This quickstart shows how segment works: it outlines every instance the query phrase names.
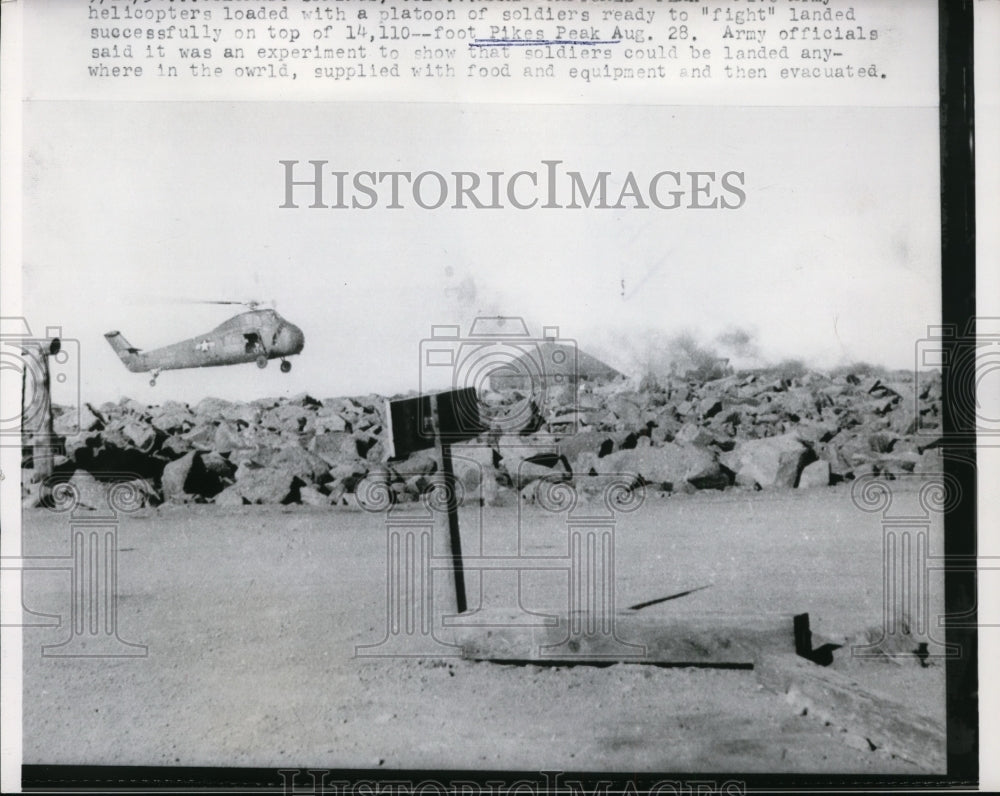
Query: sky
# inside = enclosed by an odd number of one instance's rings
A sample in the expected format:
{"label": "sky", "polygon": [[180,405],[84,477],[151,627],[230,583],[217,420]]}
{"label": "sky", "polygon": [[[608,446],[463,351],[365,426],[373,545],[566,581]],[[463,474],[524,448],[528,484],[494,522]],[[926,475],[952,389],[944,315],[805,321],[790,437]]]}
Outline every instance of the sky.
{"label": "sky", "polygon": [[[308,103],[74,102],[29,102],[24,110],[23,308],[34,328],[61,325],[64,337],[79,341],[80,400],[196,401],[208,395],[242,400],[307,392],[318,397],[448,386],[421,367],[421,344],[438,324],[459,324],[465,331],[477,315],[521,316],[536,337],[546,326],[631,376],[677,333],[717,347],[718,336],[738,329],[751,339],[754,357],[734,356],[735,364],[758,364],[796,357],[817,368],[862,361],[905,369],[913,365],[915,344],[940,317],[940,236],[937,108],[737,108],[733,107]],[[562,160],[562,169],[648,176],[659,171],[743,171],[747,200],[739,210],[422,210],[285,209],[282,160],[329,160],[329,171],[540,171],[544,159]],[[186,301],[266,300],[305,333],[305,347],[289,374],[252,365],[162,373],[153,389],[146,375],[128,372],[103,339],[103,332],[119,329],[134,346],[149,349],[207,332],[238,310]],[[74,404],[75,387],[55,386],[54,401]]]}

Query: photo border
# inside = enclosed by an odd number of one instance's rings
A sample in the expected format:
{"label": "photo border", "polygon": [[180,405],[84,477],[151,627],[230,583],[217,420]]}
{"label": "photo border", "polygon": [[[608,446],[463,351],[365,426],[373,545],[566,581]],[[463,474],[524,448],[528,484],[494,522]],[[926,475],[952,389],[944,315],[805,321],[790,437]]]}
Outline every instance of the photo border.
{"label": "photo border", "polygon": [[[559,772],[559,782],[579,782],[588,793],[606,785],[608,794],[625,790],[643,792],[665,781],[687,784],[695,794],[699,783],[742,783],[746,790],[799,791],[834,787],[844,789],[897,790],[902,788],[976,786],[979,776],[977,574],[975,569],[948,568],[945,574],[945,605],[948,616],[963,616],[962,624],[946,623],[945,640],[962,648],[960,657],[946,661],[947,773],[942,775],[856,774],[837,775],[680,772],[653,774]],[[974,129],[973,0],[938,0],[939,47],[942,323],[961,330],[971,329],[976,315],[975,161],[970,132]],[[286,780],[279,768],[259,768],[68,765],[21,765],[21,785],[24,792],[103,790],[107,791],[239,789],[244,792],[281,792]],[[945,473],[960,482],[964,499],[949,507],[945,515],[945,556],[974,558],[977,552],[976,431],[972,414],[957,412],[947,390],[942,394],[944,442],[942,448]],[[359,793],[366,782],[374,795],[382,783],[435,781],[444,785],[478,783],[481,787],[514,786],[532,788],[534,793],[551,792],[554,772],[456,770],[443,772],[427,770],[346,769],[330,771],[328,782],[352,782]],[[312,792],[306,780],[307,771],[329,771],[302,767],[298,793]],[[953,385],[946,360],[943,375],[944,384]]]}

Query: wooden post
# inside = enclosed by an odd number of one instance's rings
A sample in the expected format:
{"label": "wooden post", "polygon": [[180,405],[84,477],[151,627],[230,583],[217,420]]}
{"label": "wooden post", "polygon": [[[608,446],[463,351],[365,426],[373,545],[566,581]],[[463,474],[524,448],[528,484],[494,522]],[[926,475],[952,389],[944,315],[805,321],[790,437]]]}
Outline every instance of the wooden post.
{"label": "wooden post", "polygon": [[432,550],[447,550],[452,566],[447,570],[448,592],[454,595],[454,602],[450,607],[457,613],[464,613],[467,609],[458,512],[455,476],[453,471],[451,445],[442,438],[438,400],[438,395],[430,395],[432,427],[445,491],[445,511],[434,510],[434,534],[432,538]]}
{"label": "wooden post", "polygon": [[[43,350],[41,344],[33,343],[25,345],[22,351],[26,361],[22,381],[22,434],[30,432],[32,436],[33,481],[43,481],[53,473],[53,423],[50,388],[49,353],[58,353],[59,347],[54,341],[50,350]],[[29,368],[37,377],[34,396],[28,397],[28,380]]]}

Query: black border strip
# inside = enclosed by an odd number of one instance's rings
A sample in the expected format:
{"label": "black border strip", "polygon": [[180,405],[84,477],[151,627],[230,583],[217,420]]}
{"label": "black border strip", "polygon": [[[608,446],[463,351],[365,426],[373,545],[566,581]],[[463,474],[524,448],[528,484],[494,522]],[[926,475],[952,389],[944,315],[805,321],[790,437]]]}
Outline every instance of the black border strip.
{"label": "black border strip", "polygon": [[548,793],[565,793],[574,796],[609,796],[616,793],[655,793],[659,796],[694,796],[699,793],[734,794],[756,791],[796,793],[811,790],[839,790],[854,787],[872,791],[894,791],[924,787],[940,787],[952,780],[943,776],[872,774],[868,775],[675,772],[660,774],[619,772],[615,773],[536,771],[329,769],[290,765],[277,768],[180,767],[24,765],[24,790],[60,792],[164,792],[179,791],[261,793],[285,793],[296,796],[499,796],[541,796]]}
{"label": "black border strip", "polygon": [[[956,332],[943,346],[946,356],[943,371],[943,456],[945,475],[960,486],[960,498],[945,506],[945,559],[977,555],[976,417],[964,397],[974,394],[974,359],[968,348],[975,345],[976,280],[975,237],[974,86],[973,0],[939,0],[940,108],[942,263],[942,323]],[[978,725],[977,570],[952,567],[945,570],[945,607],[950,619],[945,629],[945,642],[960,647],[960,657],[946,663],[947,698],[948,778],[963,783],[978,782]]]}
{"label": "black border strip", "polygon": [[[961,616],[960,624],[952,620],[945,630],[946,643],[959,645],[962,657],[946,663],[948,736],[948,775],[855,775],[674,773],[654,774],[560,773],[561,782],[579,782],[587,793],[642,792],[668,781],[677,783],[677,793],[695,792],[694,784],[713,782],[720,793],[728,781],[749,790],[791,791],[856,788],[891,790],[979,784],[978,678],[976,570],[955,568],[945,572],[945,605],[949,617]],[[938,0],[942,259],[942,323],[956,329],[955,339],[946,344],[954,355],[975,341],[975,210],[973,48],[973,0]],[[188,791],[281,792],[286,781],[278,768],[22,765],[22,788],[27,791],[125,792]],[[956,398],[968,394],[975,372],[949,366],[957,357],[948,357],[943,371],[944,472],[961,485],[961,498],[946,509],[945,556],[974,556],[976,552],[976,486],[975,415],[959,406]],[[501,796],[503,784],[533,783],[535,793],[545,793],[553,781],[538,772],[428,771],[352,770],[332,771],[326,779],[328,794],[340,793],[333,783],[352,782],[360,793],[374,796],[380,783],[479,783],[485,792]],[[296,793],[313,793],[304,766],[295,781]]]}

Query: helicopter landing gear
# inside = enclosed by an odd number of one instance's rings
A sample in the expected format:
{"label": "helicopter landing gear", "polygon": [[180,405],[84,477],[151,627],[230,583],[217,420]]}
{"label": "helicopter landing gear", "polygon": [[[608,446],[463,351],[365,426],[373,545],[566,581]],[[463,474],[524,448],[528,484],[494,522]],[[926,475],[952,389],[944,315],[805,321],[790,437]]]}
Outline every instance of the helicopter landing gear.
{"label": "helicopter landing gear", "polygon": [[280,365],[280,369],[282,373],[288,373],[292,367],[292,363],[288,361],[283,359]]}
{"label": "helicopter landing gear", "polygon": [[266,367],[268,361],[266,355],[260,354],[256,359],[256,363],[257,367],[262,369]]}
{"label": "helicopter landing gear", "polygon": [[159,375],[160,371],[156,370],[152,370],[152,377],[149,382],[150,387],[155,387],[157,379]]}

